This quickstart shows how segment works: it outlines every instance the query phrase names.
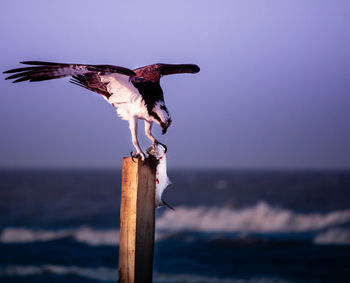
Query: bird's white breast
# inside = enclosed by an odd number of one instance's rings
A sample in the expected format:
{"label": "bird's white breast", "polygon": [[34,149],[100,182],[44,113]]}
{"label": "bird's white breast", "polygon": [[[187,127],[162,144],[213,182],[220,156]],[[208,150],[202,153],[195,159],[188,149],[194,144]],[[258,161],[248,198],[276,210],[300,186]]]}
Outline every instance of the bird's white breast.
{"label": "bird's white breast", "polygon": [[149,120],[150,118],[141,95],[131,82],[129,77],[124,75],[119,74],[101,75],[101,81],[106,84],[107,89],[111,96],[106,100],[117,108],[117,112],[120,117],[125,120],[128,120],[132,117],[136,117],[142,119]]}

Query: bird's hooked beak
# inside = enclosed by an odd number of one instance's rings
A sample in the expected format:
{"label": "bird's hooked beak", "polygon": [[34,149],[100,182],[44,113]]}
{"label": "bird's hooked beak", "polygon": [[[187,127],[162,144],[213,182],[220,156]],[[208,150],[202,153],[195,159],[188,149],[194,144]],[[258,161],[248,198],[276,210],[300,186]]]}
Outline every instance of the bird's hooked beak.
{"label": "bird's hooked beak", "polygon": [[165,134],[166,133],[168,128],[171,124],[172,120],[170,119],[168,119],[164,124],[162,121],[161,126],[162,130],[162,134]]}

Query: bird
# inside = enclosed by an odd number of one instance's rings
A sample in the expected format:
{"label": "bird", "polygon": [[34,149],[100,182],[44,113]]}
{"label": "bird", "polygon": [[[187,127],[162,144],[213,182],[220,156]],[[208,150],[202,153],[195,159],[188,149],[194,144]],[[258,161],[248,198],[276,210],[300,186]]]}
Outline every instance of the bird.
{"label": "bird", "polygon": [[12,74],[4,79],[10,80],[14,83],[25,81],[36,82],[66,77],[70,77],[69,82],[94,92],[100,95],[109,103],[116,108],[116,112],[121,119],[128,121],[131,134],[131,139],[135,150],[130,153],[133,158],[139,158],[144,161],[146,156],[140,147],[138,139],[138,120],[144,120],[145,136],[150,139],[153,145],[161,145],[167,150],[167,146],[155,139],[151,132],[153,123],[158,124],[162,130],[162,134],[166,134],[168,127],[172,124],[172,119],[164,101],[163,91],[160,85],[160,79],[164,76],[173,74],[188,73],[197,73],[201,70],[196,64],[170,64],[158,63],[145,66],[133,70],[124,67],[112,65],[99,65],[60,63],[37,61],[24,61],[19,63],[27,66],[5,71],[4,74]]}

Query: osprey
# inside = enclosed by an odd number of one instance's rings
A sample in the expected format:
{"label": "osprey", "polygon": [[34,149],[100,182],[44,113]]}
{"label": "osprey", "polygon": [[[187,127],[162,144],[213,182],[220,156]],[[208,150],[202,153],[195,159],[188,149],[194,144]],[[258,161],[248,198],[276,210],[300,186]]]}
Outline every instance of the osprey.
{"label": "osprey", "polygon": [[200,69],[197,65],[189,64],[154,64],[138,68],[134,70],[118,66],[108,65],[96,65],[74,64],[57,63],[36,61],[26,61],[20,63],[32,66],[8,70],[3,73],[15,73],[5,79],[15,79],[13,83],[24,81],[28,81],[32,82],[55,79],[64,77],[71,76],[70,82],[99,94],[112,105],[116,108],[119,116],[124,120],[128,120],[131,133],[132,141],[136,151],[130,153],[134,157],[140,157],[143,161],[145,158],[145,153],[140,148],[137,136],[137,123],[139,119],[144,120],[145,126],[145,135],[151,140],[153,145],[160,144],[167,147],[154,138],[151,132],[153,122],[157,123],[162,129],[162,134],[165,134],[172,121],[169,113],[164,101],[163,91],[160,85],[160,78],[165,75],[181,73],[197,73]]}

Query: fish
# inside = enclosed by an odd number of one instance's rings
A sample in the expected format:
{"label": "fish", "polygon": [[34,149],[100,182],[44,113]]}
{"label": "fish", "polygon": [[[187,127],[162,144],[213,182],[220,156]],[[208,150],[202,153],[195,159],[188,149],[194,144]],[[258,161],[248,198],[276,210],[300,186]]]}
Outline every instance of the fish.
{"label": "fish", "polygon": [[172,183],[168,177],[167,172],[167,160],[166,149],[162,144],[158,143],[152,145],[147,149],[147,153],[157,159],[158,163],[156,169],[156,181],[155,204],[155,208],[166,207],[173,210],[175,209],[169,205],[163,198],[163,194],[164,190]]}

